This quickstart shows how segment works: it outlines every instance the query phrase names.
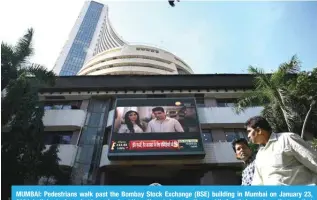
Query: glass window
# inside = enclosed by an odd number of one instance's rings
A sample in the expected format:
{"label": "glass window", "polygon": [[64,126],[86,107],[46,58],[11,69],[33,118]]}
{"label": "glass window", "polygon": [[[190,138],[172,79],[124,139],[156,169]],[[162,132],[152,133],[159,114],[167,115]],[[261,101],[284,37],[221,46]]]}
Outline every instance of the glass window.
{"label": "glass window", "polygon": [[94,128],[90,127],[90,128],[85,127],[82,131],[80,138],[79,144],[94,144],[95,142],[96,137],[98,132],[97,133],[98,129],[99,128]]}
{"label": "glass window", "polygon": [[198,108],[199,107],[204,107],[205,105],[205,99],[203,94],[196,94],[195,97],[196,103]]}
{"label": "glass window", "polygon": [[213,141],[212,136],[212,134],[210,133],[203,133],[203,142],[206,143],[211,143]]}
{"label": "glass window", "polygon": [[220,107],[226,107],[226,104],[221,102],[217,102],[217,106]]}
{"label": "glass window", "polygon": [[247,133],[245,129],[235,129],[235,132],[238,134],[239,138],[243,138],[248,139]]}
{"label": "glass window", "polygon": [[92,113],[90,117],[89,124],[89,126],[94,127],[99,127],[101,119],[101,113]]}
{"label": "glass window", "polygon": [[97,163],[99,164],[98,162],[100,161],[100,157],[102,153],[102,148],[103,150],[102,145],[103,147],[102,143],[102,139],[101,141],[100,137],[97,137],[97,138],[99,141],[94,144],[94,151],[92,157],[92,161],[93,163]]}
{"label": "glass window", "polygon": [[62,135],[61,140],[61,144],[70,144],[71,142],[71,138],[73,138],[69,135]]}
{"label": "glass window", "polygon": [[233,130],[229,129],[230,130],[225,130],[226,141],[228,142],[232,142],[234,139],[239,138],[238,134]]}
{"label": "glass window", "polygon": [[220,107],[233,107],[235,102],[236,102],[236,99],[217,99],[217,106]]}
{"label": "glass window", "polygon": [[52,106],[44,106],[44,110],[51,110],[52,108]]}
{"label": "glass window", "polygon": [[87,125],[90,127],[98,127],[102,126],[104,115],[104,113],[92,113],[89,115],[87,115],[88,123]]}
{"label": "glass window", "polygon": [[212,134],[210,129],[203,129],[202,132],[202,139],[204,143],[209,143],[213,142]]}
{"label": "glass window", "polygon": [[44,144],[46,145],[59,144],[71,144],[71,140],[72,138],[73,132],[55,132],[49,131],[51,132],[45,132],[44,140]]}
{"label": "glass window", "polygon": [[80,105],[81,106],[78,102],[78,104],[73,104],[71,105],[71,109],[80,109]]}
{"label": "glass window", "polygon": [[84,175],[87,174],[90,170],[91,166],[88,164],[75,163],[73,169],[72,178],[72,182],[73,182],[79,185],[82,184],[87,184],[87,176]]}
{"label": "glass window", "polygon": [[76,162],[82,163],[86,164],[91,163],[92,158],[94,149],[94,146],[92,145],[81,145],[79,146],[78,155],[76,157]]}
{"label": "glass window", "polygon": [[[89,7],[81,24],[78,32],[77,33],[75,40],[72,45],[64,64],[63,63],[62,69],[60,73],[61,76],[70,75],[76,75],[81,68],[84,63],[84,60],[86,56],[87,51],[85,50],[88,48],[91,41],[97,25],[103,6],[104,5],[97,5],[92,2],[91,2]],[[76,56],[82,59],[78,60],[74,61],[70,61],[73,59],[69,59],[76,57]]]}
{"label": "glass window", "polygon": [[64,105],[53,105],[53,109],[57,110],[61,110],[63,106]]}
{"label": "glass window", "polygon": [[72,109],[71,105],[63,105],[63,110],[71,110]]}
{"label": "glass window", "polygon": [[96,101],[94,101],[93,104],[93,108],[92,112],[105,112],[105,107],[106,109],[104,102]]}
{"label": "glass window", "polygon": [[61,110],[61,109],[65,110],[76,109],[80,109],[81,101],[61,101],[59,102],[44,102],[45,106],[44,107],[45,110],[55,109],[56,110]]}

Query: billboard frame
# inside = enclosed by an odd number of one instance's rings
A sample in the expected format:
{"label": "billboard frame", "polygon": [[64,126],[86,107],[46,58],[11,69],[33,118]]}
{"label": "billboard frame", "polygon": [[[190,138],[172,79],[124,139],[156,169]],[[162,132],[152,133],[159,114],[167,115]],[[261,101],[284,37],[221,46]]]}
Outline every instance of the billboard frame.
{"label": "billboard frame", "polygon": [[[202,159],[206,156],[202,135],[202,131],[198,113],[197,105],[195,97],[172,97],[170,98],[116,98],[114,106],[114,111],[112,125],[110,135],[108,142],[108,147],[107,156],[110,161],[125,160],[167,160],[172,158],[173,160],[184,159]],[[113,134],[119,134],[114,132],[115,119],[118,105],[118,100],[146,100],[144,99],[159,100],[168,99],[172,100],[179,101],[186,99],[194,102],[195,113],[199,130],[198,144],[201,144],[201,151],[187,152],[137,152],[117,153],[110,152],[111,145],[113,137]],[[132,105],[131,107],[143,107],[141,106],[136,106]]]}

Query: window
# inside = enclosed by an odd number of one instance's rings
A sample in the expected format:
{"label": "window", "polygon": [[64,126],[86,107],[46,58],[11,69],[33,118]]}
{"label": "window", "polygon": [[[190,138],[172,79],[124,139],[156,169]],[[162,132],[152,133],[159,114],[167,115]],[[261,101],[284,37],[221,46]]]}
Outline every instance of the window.
{"label": "window", "polygon": [[204,107],[205,105],[205,101],[204,94],[195,94],[195,96],[197,107]]}
{"label": "window", "polygon": [[71,110],[72,108],[72,106],[70,105],[63,105],[62,108],[64,110]]}
{"label": "window", "polygon": [[234,139],[239,138],[243,138],[248,139],[246,131],[243,129],[226,129],[224,130],[227,142],[232,142]]}
{"label": "window", "polygon": [[55,101],[57,102],[45,102],[45,104],[44,109],[47,110],[67,110],[76,109],[80,109],[82,101],[63,101],[59,102]]}
{"label": "window", "polygon": [[234,129],[237,134],[238,134],[239,138],[243,138],[248,139],[247,133],[245,129]]}
{"label": "window", "polygon": [[61,140],[61,144],[70,144],[71,142],[71,140],[72,136],[70,135],[62,135],[61,138],[60,142]]}
{"label": "window", "polygon": [[227,142],[231,142],[235,139],[237,138],[237,134],[233,131],[225,131],[225,135],[226,139]]}
{"label": "window", "polygon": [[233,107],[235,102],[236,102],[236,99],[217,99],[217,106],[220,107]]}
{"label": "window", "polygon": [[207,129],[203,130],[202,131],[202,137],[203,143],[209,143],[213,142],[213,140],[211,130],[205,130]]}
{"label": "window", "polygon": [[94,144],[97,137],[98,132],[98,128],[96,127],[84,127],[81,134],[79,142],[79,144]]}
{"label": "window", "polygon": [[52,109],[56,110],[60,110],[63,109],[63,105],[52,105]]}
{"label": "window", "polygon": [[72,138],[73,132],[53,132],[49,131],[51,132],[45,132],[44,140],[44,144],[46,145],[61,144],[71,144],[71,140]]}
{"label": "window", "polygon": [[[60,75],[64,76],[65,75],[75,75],[81,68],[84,63],[84,59],[85,59],[87,53],[86,49],[88,48],[91,41],[93,37],[93,34],[97,26],[98,20],[100,16],[102,11],[103,5],[100,5],[92,3],[89,6],[84,18],[80,26],[76,36],[75,38],[75,42],[72,43],[70,50],[68,54],[65,62],[62,67],[62,69],[60,73]],[[77,57],[81,59],[76,62],[74,62],[69,59],[73,57]]]}
{"label": "window", "polygon": [[87,164],[91,162],[94,150],[94,146],[92,145],[79,145],[78,154],[78,156],[76,156],[76,162]]}

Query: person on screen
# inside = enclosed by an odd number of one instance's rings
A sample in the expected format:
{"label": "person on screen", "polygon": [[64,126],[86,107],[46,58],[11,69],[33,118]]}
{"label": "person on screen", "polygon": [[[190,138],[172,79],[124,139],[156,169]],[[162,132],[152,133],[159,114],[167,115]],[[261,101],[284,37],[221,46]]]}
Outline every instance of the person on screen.
{"label": "person on screen", "polygon": [[179,116],[179,121],[182,126],[184,130],[184,132],[198,132],[199,130],[196,114],[195,108],[191,107],[184,107],[179,111],[179,115],[183,115],[184,116]]}
{"label": "person on screen", "polygon": [[254,175],[252,185],[317,185],[317,152],[312,149],[309,144],[304,141],[300,136],[294,133],[287,132],[281,133],[273,133],[271,127],[266,119],[260,116],[256,116],[249,119],[245,124],[250,141],[256,144],[260,145],[256,158]]}
{"label": "person on screen", "polygon": [[243,138],[239,138],[232,141],[232,147],[236,155],[237,159],[242,160],[244,164],[244,169],[242,173],[242,181],[241,185],[251,185],[253,179],[254,173],[255,155],[252,151],[248,144],[248,142],[247,140]]}
{"label": "person on screen", "polygon": [[131,111],[130,109],[125,115],[125,119],[124,117],[125,123],[126,124],[121,124],[120,128],[119,129],[118,133],[142,133],[144,132],[144,128],[141,124],[140,120],[139,115],[136,111]]}
{"label": "person on screen", "polygon": [[118,132],[119,128],[121,124],[122,120],[121,115],[120,117],[118,109],[119,108],[115,109],[114,118],[114,125],[113,129],[114,127],[114,132]]}
{"label": "person on screen", "polygon": [[165,112],[163,108],[161,107],[156,107],[152,109],[152,113],[154,114],[155,118],[151,120],[148,124],[148,126],[146,132],[184,132],[184,131],[181,125],[177,120],[173,118],[167,117]]}

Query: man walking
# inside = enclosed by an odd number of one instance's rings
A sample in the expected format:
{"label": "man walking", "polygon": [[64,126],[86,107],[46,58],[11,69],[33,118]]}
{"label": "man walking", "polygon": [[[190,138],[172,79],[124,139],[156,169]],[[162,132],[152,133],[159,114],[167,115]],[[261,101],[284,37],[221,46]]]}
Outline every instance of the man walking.
{"label": "man walking", "polygon": [[253,179],[254,173],[254,164],[255,156],[248,144],[248,142],[247,140],[243,138],[238,138],[240,139],[236,139],[232,142],[232,146],[237,158],[238,159],[243,161],[245,166],[245,167],[242,173],[242,184],[240,185],[251,185]]}
{"label": "man walking", "polygon": [[271,128],[267,120],[260,116],[256,116],[249,119],[245,125],[248,133],[248,137],[253,143],[261,145],[260,146],[255,162],[255,170],[252,185],[317,185],[317,152],[312,149],[309,144],[305,142],[302,138],[296,134],[287,132],[283,133],[273,133]]}

